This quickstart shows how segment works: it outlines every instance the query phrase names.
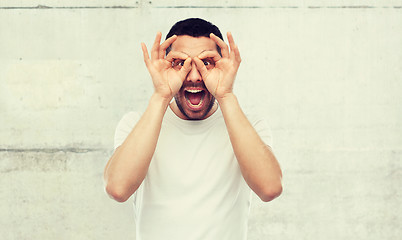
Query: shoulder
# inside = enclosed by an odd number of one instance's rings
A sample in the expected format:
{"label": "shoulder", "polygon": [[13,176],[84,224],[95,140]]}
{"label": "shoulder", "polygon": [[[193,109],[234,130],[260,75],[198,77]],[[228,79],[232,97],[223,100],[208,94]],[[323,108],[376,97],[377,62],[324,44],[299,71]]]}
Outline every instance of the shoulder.
{"label": "shoulder", "polygon": [[251,124],[264,142],[271,147],[273,146],[273,138],[272,133],[268,119],[268,117],[254,112],[246,112],[245,114]]}
{"label": "shoulder", "polygon": [[123,116],[117,125],[117,131],[121,130],[124,131],[131,131],[131,130],[139,120],[141,116],[139,112],[132,111],[123,115]]}
{"label": "shoulder", "polygon": [[123,116],[117,125],[115,132],[114,143],[114,147],[115,149],[122,144],[128,135],[134,127],[139,120],[140,118],[140,113],[136,112],[132,111],[134,112],[129,112],[123,115]]}
{"label": "shoulder", "polygon": [[250,122],[253,127],[263,124],[267,126],[265,127],[269,127],[268,121],[268,117],[265,116],[261,114],[256,113],[251,111],[246,111],[245,114],[247,118]]}
{"label": "shoulder", "polygon": [[123,115],[123,116],[120,120],[118,124],[118,126],[122,127],[125,126],[132,126],[137,123],[141,116],[139,112],[132,111]]}
{"label": "shoulder", "polygon": [[119,123],[128,123],[126,124],[134,123],[138,121],[140,117],[140,113],[135,111],[131,111],[124,114]]}

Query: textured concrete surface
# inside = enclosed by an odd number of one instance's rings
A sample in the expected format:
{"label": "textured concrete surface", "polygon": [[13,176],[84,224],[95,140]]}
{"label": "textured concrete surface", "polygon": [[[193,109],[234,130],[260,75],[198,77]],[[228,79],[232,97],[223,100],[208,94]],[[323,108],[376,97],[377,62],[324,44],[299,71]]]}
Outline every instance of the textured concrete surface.
{"label": "textured concrete surface", "polygon": [[1,166],[0,180],[2,184],[1,197],[1,213],[0,222],[2,239],[131,239],[135,239],[134,222],[131,212],[131,203],[117,204],[107,198],[103,189],[102,174],[102,163],[110,155],[110,151],[84,151],[80,152],[62,151],[25,151],[21,152],[0,152]]}
{"label": "textured concrete surface", "polygon": [[203,1],[188,1],[186,6],[179,1],[48,1],[7,1],[0,2],[0,212],[0,234],[2,239],[135,239],[135,228],[130,201],[123,204],[113,202],[104,194],[102,178],[103,167],[111,154],[115,126],[125,111],[144,109],[152,92],[152,85],[142,60],[140,41],[150,45],[157,30],[165,34],[174,22],[189,17],[203,17],[218,25],[223,32],[231,31],[240,49],[243,61],[235,84],[235,91],[245,111],[257,111],[268,118],[274,135],[274,148],[284,172],[284,192],[280,198],[266,204],[254,198],[250,216],[249,239],[319,239],[396,240],[402,236],[402,190],[402,110],[402,1],[396,1],[309,1],[229,1],[210,3]]}

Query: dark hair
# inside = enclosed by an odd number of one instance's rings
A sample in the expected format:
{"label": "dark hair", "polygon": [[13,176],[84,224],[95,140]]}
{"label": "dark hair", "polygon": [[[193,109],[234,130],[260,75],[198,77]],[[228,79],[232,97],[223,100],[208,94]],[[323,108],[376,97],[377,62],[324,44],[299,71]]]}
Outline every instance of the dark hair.
{"label": "dark hair", "polygon": [[[180,36],[181,35],[187,35],[193,37],[209,37],[211,32],[212,33],[217,36],[223,40],[222,34],[221,33],[218,27],[207,21],[199,18],[190,18],[178,22],[173,25],[166,37],[166,39],[174,35]],[[166,55],[170,52],[171,48],[171,46],[169,46],[166,51]],[[217,49],[219,54],[221,54],[221,50],[219,46],[217,44]]]}

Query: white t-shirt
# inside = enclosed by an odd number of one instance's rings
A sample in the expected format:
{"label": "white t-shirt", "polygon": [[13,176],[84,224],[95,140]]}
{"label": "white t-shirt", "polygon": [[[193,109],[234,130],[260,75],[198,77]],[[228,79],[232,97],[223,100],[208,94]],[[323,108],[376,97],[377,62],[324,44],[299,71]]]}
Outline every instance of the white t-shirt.
{"label": "white t-shirt", "polygon": [[[247,227],[251,196],[251,191],[241,174],[239,166],[234,154],[221,111],[219,109],[207,119],[196,121],[190,121],[181,119],[168,107],[162,123],[162,127],[154,155],[144,180],[133,196],[136,225],[136,240],[245,240],[247,236]],[[115,137],[115,149],[122,144],[141,116],[138,112],[129,112],[122,118],[117,127]],[[265,143],[271,146],[271,137],[269,128],[265,121],[248,115],[249,120]]]}

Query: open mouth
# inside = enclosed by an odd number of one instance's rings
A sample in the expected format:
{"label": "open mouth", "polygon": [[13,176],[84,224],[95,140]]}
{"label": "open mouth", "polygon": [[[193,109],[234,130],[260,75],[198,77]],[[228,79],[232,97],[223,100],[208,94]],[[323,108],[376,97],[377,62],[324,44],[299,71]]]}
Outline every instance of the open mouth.
{"label": "open mouth", "polygon": [[187,105],[193,110],[197,110],[201,109],[204,104],[205,90],[199,89],[186,89],[184,92],[186,100]]}

